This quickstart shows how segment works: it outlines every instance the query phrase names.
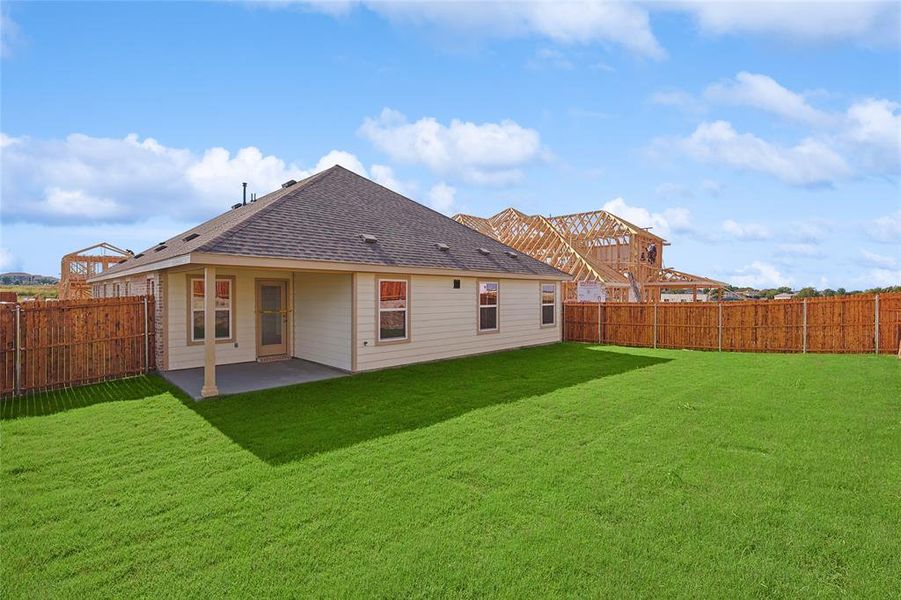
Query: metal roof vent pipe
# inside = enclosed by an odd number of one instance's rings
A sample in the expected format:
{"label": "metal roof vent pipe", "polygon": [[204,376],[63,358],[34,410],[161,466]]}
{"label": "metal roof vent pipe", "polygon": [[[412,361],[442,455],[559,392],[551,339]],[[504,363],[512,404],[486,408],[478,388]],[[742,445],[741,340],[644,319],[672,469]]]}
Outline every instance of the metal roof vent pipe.
{"label": "metal roof vent pipe", "polygon": [[243,190],[243,200],[242,205],[246,207],[247,201],[247,182],[243,182],[242,184]]}

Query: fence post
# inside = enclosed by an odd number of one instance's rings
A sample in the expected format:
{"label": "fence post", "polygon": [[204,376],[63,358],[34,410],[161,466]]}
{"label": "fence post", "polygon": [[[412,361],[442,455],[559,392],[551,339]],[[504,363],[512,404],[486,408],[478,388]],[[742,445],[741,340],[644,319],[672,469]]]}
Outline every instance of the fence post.
{"label": "fence post", "polygon": [[718,351],[722,352],[723,323],[722,314],[722,299],[718,303]]}
{"label": "fence post", "polygon": [[20,316],[21,310],[21,305],[17,303],[16,306],[16,314],[15,321],[16,325],[15,342],[15,376],[14,395],[21,395],[21,320]]}
{"label": "fence post", "polygon": [[149,373],[149,338],[148,315],[148,297],[145,292],[143,300],[144,320],[144,353],[145,373]]}
{"label": "fence post", "polygon": [[601,332],[602,334],[601,325],[601,304],[599,301],[597,304],[597,336],[598,340],[597,343],[600,344],[602,343],[602,339]]}
{"label": "fence post", "polygon": [[875,296],[875,352],[878,356],[879,352],[879,328],[880,324],[879,321],[879,296],[877,293]]}
{"label": "fence post", "polygon": [[656,302],[652,305],[654,306],[653,317],[653,348],[656,349],[657,347],[657,304]]}
{"label": "fence post", "polygon": [[802,302],[803,311],[802,342],[802,352],[805,353],[807,352],[807,300],[805,297]]}

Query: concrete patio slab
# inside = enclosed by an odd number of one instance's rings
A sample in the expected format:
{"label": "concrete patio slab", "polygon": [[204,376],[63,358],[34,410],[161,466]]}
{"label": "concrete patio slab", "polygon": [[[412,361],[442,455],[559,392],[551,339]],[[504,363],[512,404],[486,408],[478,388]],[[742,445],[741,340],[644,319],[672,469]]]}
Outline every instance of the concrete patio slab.
{"label": "concrete patio slab", "polygon": [[[349,375],[346,371],[299,359],[290,359],[281,361],[259,363],[251,362],[217,366],[216,377],[220,395],[241,393],[341,377]],[[201,399],[200,391],[203,384],[203,367],[162,372],[163,377],[184,391],[196,400]]]}

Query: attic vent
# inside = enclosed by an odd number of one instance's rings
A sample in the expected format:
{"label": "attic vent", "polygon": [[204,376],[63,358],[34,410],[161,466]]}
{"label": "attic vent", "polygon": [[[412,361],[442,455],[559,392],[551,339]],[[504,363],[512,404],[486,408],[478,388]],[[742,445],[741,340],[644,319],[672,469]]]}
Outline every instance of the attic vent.
{"label": "attic vent", "polygon": [[137,259],[143,257],[144,255],[144,253],[143,252],[134,256],[133,258]]}
{"label": "attic vent", "polygon": [[183,242],[187,242],[197,238],[200,235],[197,233],[192,233],[183,238]]}
{"label": "attic vent", "polygon": [[288,188],[296,184],[297,182],[296,180],[292,179],[291,179],[282,184],[281,186],[283,189]]}
{"label": "attic vent", "polygon": [[444,243],[436,243],[435,246],[438,249],[443,252],[445,252],[449,250],[449,245],[448,245]]}
{"label": "attic vent", "polygon": [[363,241],[368,244],[373,244],[377,242],[378,241],[376,237],[376,236],[368,234],[361,234],[360,236]]}
{"label": "attic vent", "polygon": [[484,248],[478,248],[478,252],[483,255],[489,255],[490,253],[490,251],[488,249]]}
{"label": "attic vent", "polygon": [[232,209],[237,209],[242,207],[244,205],[240,202],[235,204],[232,207]]}
{"label": "attic vent", "polygon": [[505,251],[505,254],[509,257],[514,259],[518,257],[518,255],[514,252],[507,250],[509,251]]}
{"label": "attic vent", "polygon": [[167,248],[167,245],[163,244],[161,244],[154,248],[154,252],[158,252]]}

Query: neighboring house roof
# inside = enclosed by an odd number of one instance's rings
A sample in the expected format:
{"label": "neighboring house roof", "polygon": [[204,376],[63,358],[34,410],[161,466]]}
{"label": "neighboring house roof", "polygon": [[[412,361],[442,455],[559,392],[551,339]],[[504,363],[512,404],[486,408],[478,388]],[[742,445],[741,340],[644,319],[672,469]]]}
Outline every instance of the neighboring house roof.
{"label": "neighboring house roof", "polygon": [[[229,211],[121,262],[96,279],[106,279],[117,274],[196,252],[202,253],[346,263],[544,276],[559,278],[567,274],[519,252],[495,240],[340,166],[335,166],[295,184],[262,197],[255,202]],[[374,236],[378,241],[367,244],[362,235]],[[449,248],[441,251],[436,244],[446,244]]]}

